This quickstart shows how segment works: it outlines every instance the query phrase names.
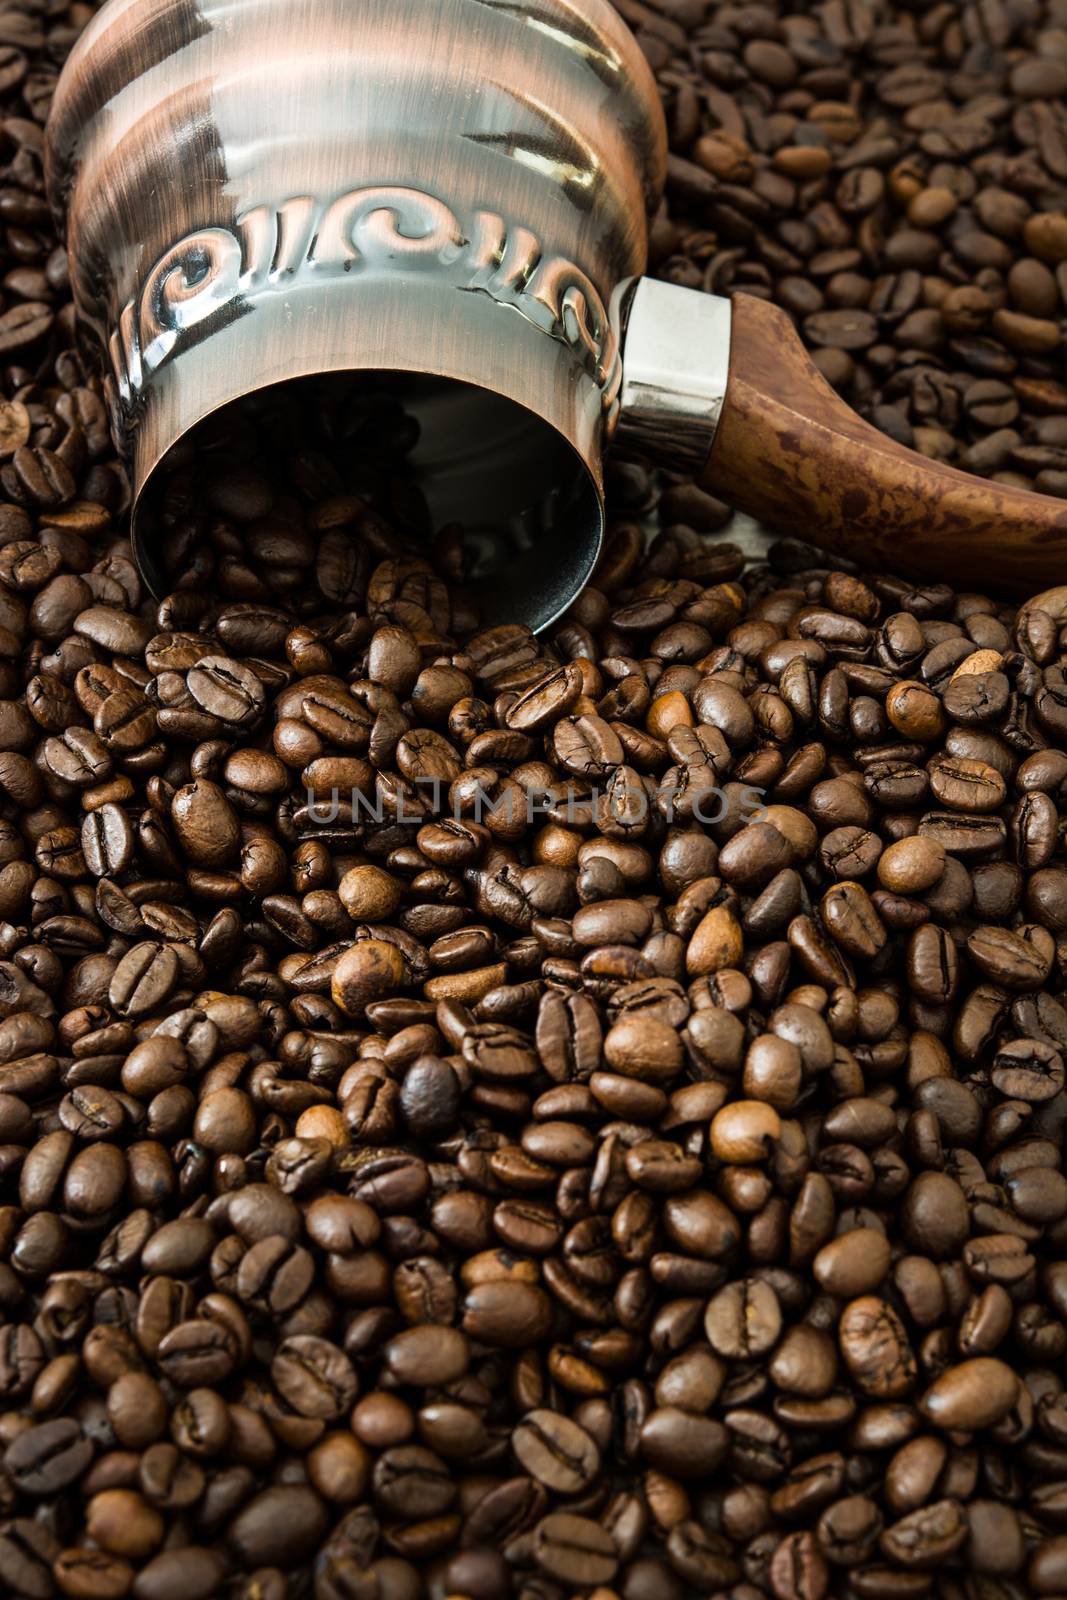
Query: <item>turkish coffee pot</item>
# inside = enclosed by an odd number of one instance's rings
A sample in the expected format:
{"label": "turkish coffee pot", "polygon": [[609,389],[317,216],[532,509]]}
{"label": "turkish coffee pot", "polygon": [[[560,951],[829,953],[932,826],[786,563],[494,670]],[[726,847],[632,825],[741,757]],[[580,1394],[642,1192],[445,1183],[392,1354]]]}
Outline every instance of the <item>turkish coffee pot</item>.
{"label": "turkish coffee pot", "polygon": [[967,475],[905,449],[861,420],[820,376],[784,311],[757,297],[722,298],[647,278],[648,222],[666,181],[667,141],[659,94],[643,54],[607,0],[109,0],[86,28],[58,84],[47,135],[48,193],[65,218],[77,311],[103,345],[115,438],[131,465],[134,550],[150,588],[166,592],[165,538],[150,509],[153,475],[193,429],[222,408],[276,385],[328,373],[388,373],[420,428],[412,463],[438,525],[460,518],[472,529],[475,570],[490,616],[546,627],[566,610],[592,573],[604,538],[604,455],[617,447],[696,478],[705,489],[766,524],[871,567],[1024,590],[1059,580],[1067,547],[1067,503]]}

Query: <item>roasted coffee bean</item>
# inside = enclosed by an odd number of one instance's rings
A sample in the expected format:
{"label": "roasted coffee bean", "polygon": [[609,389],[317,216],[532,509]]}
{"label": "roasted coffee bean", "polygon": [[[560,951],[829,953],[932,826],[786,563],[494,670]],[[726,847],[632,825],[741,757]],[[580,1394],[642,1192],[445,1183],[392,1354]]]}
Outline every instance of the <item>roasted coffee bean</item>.
{"label": "roasted coffee bean", "polygon": [[54,1561],[52,1571],[61,1593],[77,1600],[121,1600],[130,1592],[134,1577],[134,1571],[130,1564],[120,1557],[101,1550],[86,1548],[73,1548],[62,1551]]}
{"label": "roasted coffee bean", "polygon": [[390,1340],[383,1353],[390,1372],[398,1383],[415,1387],[436,1387],[457,1381],[467,1370],[470,1358],[468,1341],[462,1332],[454,1328],[426,1323],[411,1327],[398,1333]]}
{"label": "roasted coffee bean", "polygon": [[1012,1409],[1018,1397],[1019,1381],[1014,1372],[1000,1360],[979,1356],[943,1371],[921,1400],[921,1408],[932,1423],[946,1430],[973,1430],[992,1426],[1003,1419]]}
{"label": "roasted coffee bean", "polygon": [[165,1376],[183,1388],[193,1388],[221,1382],[228,1378],[236,1364],[235,1339],[226,1325],[204,1319],[195,1318],[179,1323],[163,1336],[157,1352],[157,1361]]}
{"label": "roasted coffee bean", "polygon": [[111,976],[107,998],[119,1014],[128,1017],[139,1017],[149,1012],[166,999],[177,983],[180,969],[177,954],[172,946],[143,942],[132,947],[118,963]]}
{"label": "roasted coffee bean", "polygon": [[19,1492],[32,1498],[50,1497],[65,1489],[83,1475],[93,1458],[93,1446],[73,1418],[56,1418],[21,1432],[4,1453],[4,1468]]}
{"label": "roasted coffee bean", "polygon": [[720,1290],[709,1302],[705,1316],[705,1331],[712,1348],[720,1355],[737,1361],[766,1355],[776,1343],[782,1327],[782,1317],[778,1301],[770,1285],[756,1279],[739,1281]]}
{"label": "roasted coffee bean", "polygon": [[486,1282],[473,1288],[465,1297],[461,1326],[471,1339],[508,1348],[525,1347],[532,1333],[535,1339],[541,1339],[547,1332],[551,1321],[552,1305],[544,1291],[535,1285],[519,1282],[511,1283],[501,1279]]}
{"label": "roasted coffee bean", "polygon": [[82,825],[81,836],[82,851],[89,871],[98,877],[112,877],[122,873],[129,866],[133,856],[134,844],[133,831],[125,811],[115,804],[105,803],[90,814]]}
{"label": "roasted coffee bean", "polygon": [[226,1566],[225,1559],[217,1552],[201,1546],[187,1545],[180,1550],[164,1551],[142,1567],[135,1581],[137,1595],[145,1600],[172,1600],[172,1596],[180,1596],[187,1600],[207,1600],[215,1591]]}
{"label": "roasted coffee bean", "polygon": [[904,1195],[901,1210],[901,1224],[905,1239],[911,1247],[936,1260],[952,1259],[968,1237],[970,1225],[966,1195],[957,1180],[946,1172],[923,1171],[917,1174]]}
{"label": "roasted coffee bean", "polygon": [[349,1409],[355,1398],[357,1385],[355,1373],[345,1353],[326,1340],[309,1335],[294,1335],[279,1344],[271,1365],[271,1375],[278,1393],[300,1415],[327,1421],[334,1420]]}
{"label": "roasted coffee bean", "polygon": [[561,1510],[543,1518],[533,1531],[533,1553],[536,1563],[548,1576],[569,1587],[591,1588],[610,1582],[618,1565],[615,1545],[609,1533],[595,1520]]}
{"label": "roasted coffee bean", "polygon": [[295,1484],[264,1489],[243,1506],[227,1529],[227,1541],[236,1558],[246,1569],[283,1563],[290,1567],[314,1551],[325,1533],[328,1523],[326,1508],[311,1488]]}
{"label": "roasted coffee bean", "polygon": [[594,1441],[580,1425],[551,1411],[535,1410],[527,1414],[512,1433],[511,1447],[524,1470],[547,1488],[561,1494],[574,1494],[586,1488],[594,1481],[600,1466],[600,1453]]}
{"label": "roasted coffee bean", "polygon": [[841,1352],[850,1371],[864,1393],[879,1400],[894,1399],[910,1392],[916,1380],[916,1363],[903,1326],[895,1311],[887,1302],[874,1296],[864,1296],[850,1303],[843,1311],[840,1326]]}
{"label": "roasted coffee bean", "polygon": [[187,681],[189,693],[200,708],[221,721],[243,726],[254,722],[260,714],[265,698],[261,682],[250,669],[240,663],[221,655],[201,657],[189,673]]}
{"label": "roasted coffee bean", "polygon": [[900,839],[888,847],[878,860],[877,873],[879,881],[887,890],[904,895],[920,893],[933,887],[944,874],[946,859],[945,849],[934,840],[917,837]]}
{"label": "roasted coffee bean", "polygon": [[1010,1098],[1035,1103],[1055,1098],[1062,1088],[1064,1081],[1064,1064],[1062,1055],[1053,1046],[1039,1039],[1021,1039],[1007,1042],[994,1057],[990,1079],[1000,1092]]}
{"label": "roasted coffee bean", "polygon": [[934,1568],[953,1555],[963,1544],[967,1536],[967,1523],[963,1508],[956,1500],[945,1499],[916,1510],[885,1529],[880,1539],[880,1549],[892,1565],[906,1570]]}

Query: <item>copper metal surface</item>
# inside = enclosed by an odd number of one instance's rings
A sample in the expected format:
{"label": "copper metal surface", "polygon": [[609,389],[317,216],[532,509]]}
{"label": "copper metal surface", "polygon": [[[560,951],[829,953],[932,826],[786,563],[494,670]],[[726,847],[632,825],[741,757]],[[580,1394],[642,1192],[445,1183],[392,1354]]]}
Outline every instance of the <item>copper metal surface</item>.
{"label": "copper metal surface", "polygon": [[645,269],[647,208],[662,188],[667,146],[657,89],[641,52],[606,0],[110,0],[86,29],[61,78],[48,131],[47,172],[52,203],[66,212],[73,285],[79,312],[106,347],[115,432],[133,467],[137,551],[151,583],[163,582],[142,493],[159,460],[201,419],[234,399],[281,381],[336,370],[388,369],[413,375],[411,404],[425,422],[419,465],[437,519],[478,506],[487,532],[508,528],[506,579],[494,579],[495,610],[542,626],[564,609],[590,572],[602,537],[601,451],[616,419],[621,381],[619,339],[607,310],[617,285]]}

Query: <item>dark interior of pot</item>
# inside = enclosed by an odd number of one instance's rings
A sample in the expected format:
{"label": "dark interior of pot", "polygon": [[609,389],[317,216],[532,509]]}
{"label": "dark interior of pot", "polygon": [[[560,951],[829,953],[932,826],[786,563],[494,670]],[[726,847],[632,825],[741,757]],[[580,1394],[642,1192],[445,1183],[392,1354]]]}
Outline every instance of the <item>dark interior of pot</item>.
{"label": "dark interior of pot", "polygon": [[[182,518],[181,479],[192,460],[238,450],[249,463],[294,448],[294,427],[311,412],[327,426],[335,440],[351,439],[351,469],[336,481],[336,491],[397,514],[415,550],[446,529],[455,530],[462,547],[462,575],[486,624],[519,621],[539,632],[564,612],[588,580],[600,551],[604,524],[601,496],[592,475],[571,444],[541,417],[501,395],[454,380],[412,374],[360,373],[299,380],[245,397],[209,416],[164,457],[147,481],[136,509],[135,545],[144,576],[155,594],[165,594],[188,547],[173,531]],[[254,560],[264,518],[277,519],[279,507],[251,502],[242,508],[230,488],[219,503]],[[285,516],[299,515],[299,451],[294,459],[294,502],[283,507]],[[402,506],[394,503],[403,467]],[[353,540],[359,539],[359,518],[350,522]]]}

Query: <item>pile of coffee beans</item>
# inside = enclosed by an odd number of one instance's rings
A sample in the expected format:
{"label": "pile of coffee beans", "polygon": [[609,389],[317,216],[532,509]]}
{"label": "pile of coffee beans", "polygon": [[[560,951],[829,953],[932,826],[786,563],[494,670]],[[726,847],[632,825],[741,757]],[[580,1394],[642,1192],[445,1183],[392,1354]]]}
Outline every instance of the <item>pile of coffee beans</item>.
{"label": "pile of coffee beans", "polygon": [[[1016,1600],[1067,1595],[1067,1004],[1067,739],[1067,588],[1015,604],[835,566],[789,542],[755,566],[717,528],[724,509],[690,484],[615,468],[610,540],[592,586],[548,637],[482,625],[464,580],[462,530],[432,528],[406,463],[416,436],[397,391],[344,379],[264,396],[214,421],[167,467],[155,507],[173,590],[149,598],[129,554],[126,480],[110,445],[99,375],[75,345],[64,262],[41,194],[41,128],[57,69],[91,7],[22,0],[0,11],[0,1586],[4,1600],[918,1600]],[[1010,432],[1006,469],[1062,484],[1063,415],[1052,349],[1017,348],[1062,320],[1063,9],[1017,0],[904,8],[831,0],[804,16],[672,0],[646,12],[625,1],[670,95],[676,154],[660,264],[682,280],[771,292],[797,311],[827,370],[888,425],[966,460],[990,430]],[[879,335],[850,349],[822,335],[845,312]]]}
{"label": "pile of coffee beans", "polygon": [[634,28],[665,94],[672,142],[668,202],[653,231],[658,272],[688,286],[761,295],[788,309],[826,378],[883,431],[921,452],[984,475],[1054,495],[1067,496],[1067,393],[1063,350],[1067,321],[1067,4],[1062,0],[831,0],[797,6],[778,0],[616,0],[617,8]]}
{"label": "pile of coffee beans", "polygon": [[[0,1577],[14,1595],[186,1600],[473,1600],[729,1596],[729,1600],[1012,1600],[1067,1591],[1067,1177],[1064,1173],[1067,879],[1060,818],[1067,785],[1067,589],[1013,609],[981,596],[836,569],[784,542],[761,568],[697,531],[717,513],[700,490],[620,469],[616,502],[660,519],[649,549],[636,520],[616,521],[594,582],[547,640],[519,626],[477,627],[456,529],[411,553],[424,513],[404,464],[415,434],[391,388],[344,378],[261,396],[207,424],[164,472],[154,510],[177,587],[151,603],[117,533],[90,539],[22,487],[0,563],[9,666],[2,720],[0,1158],[5,1176],[0,1346]],[[85,431],[72,419],[59,446],[22,445],[9,471],[60,478],[60,449]],[[43,396],[56,418],[92,416],[92,379]],[[67,503],[86,511],[84,464]]]}

